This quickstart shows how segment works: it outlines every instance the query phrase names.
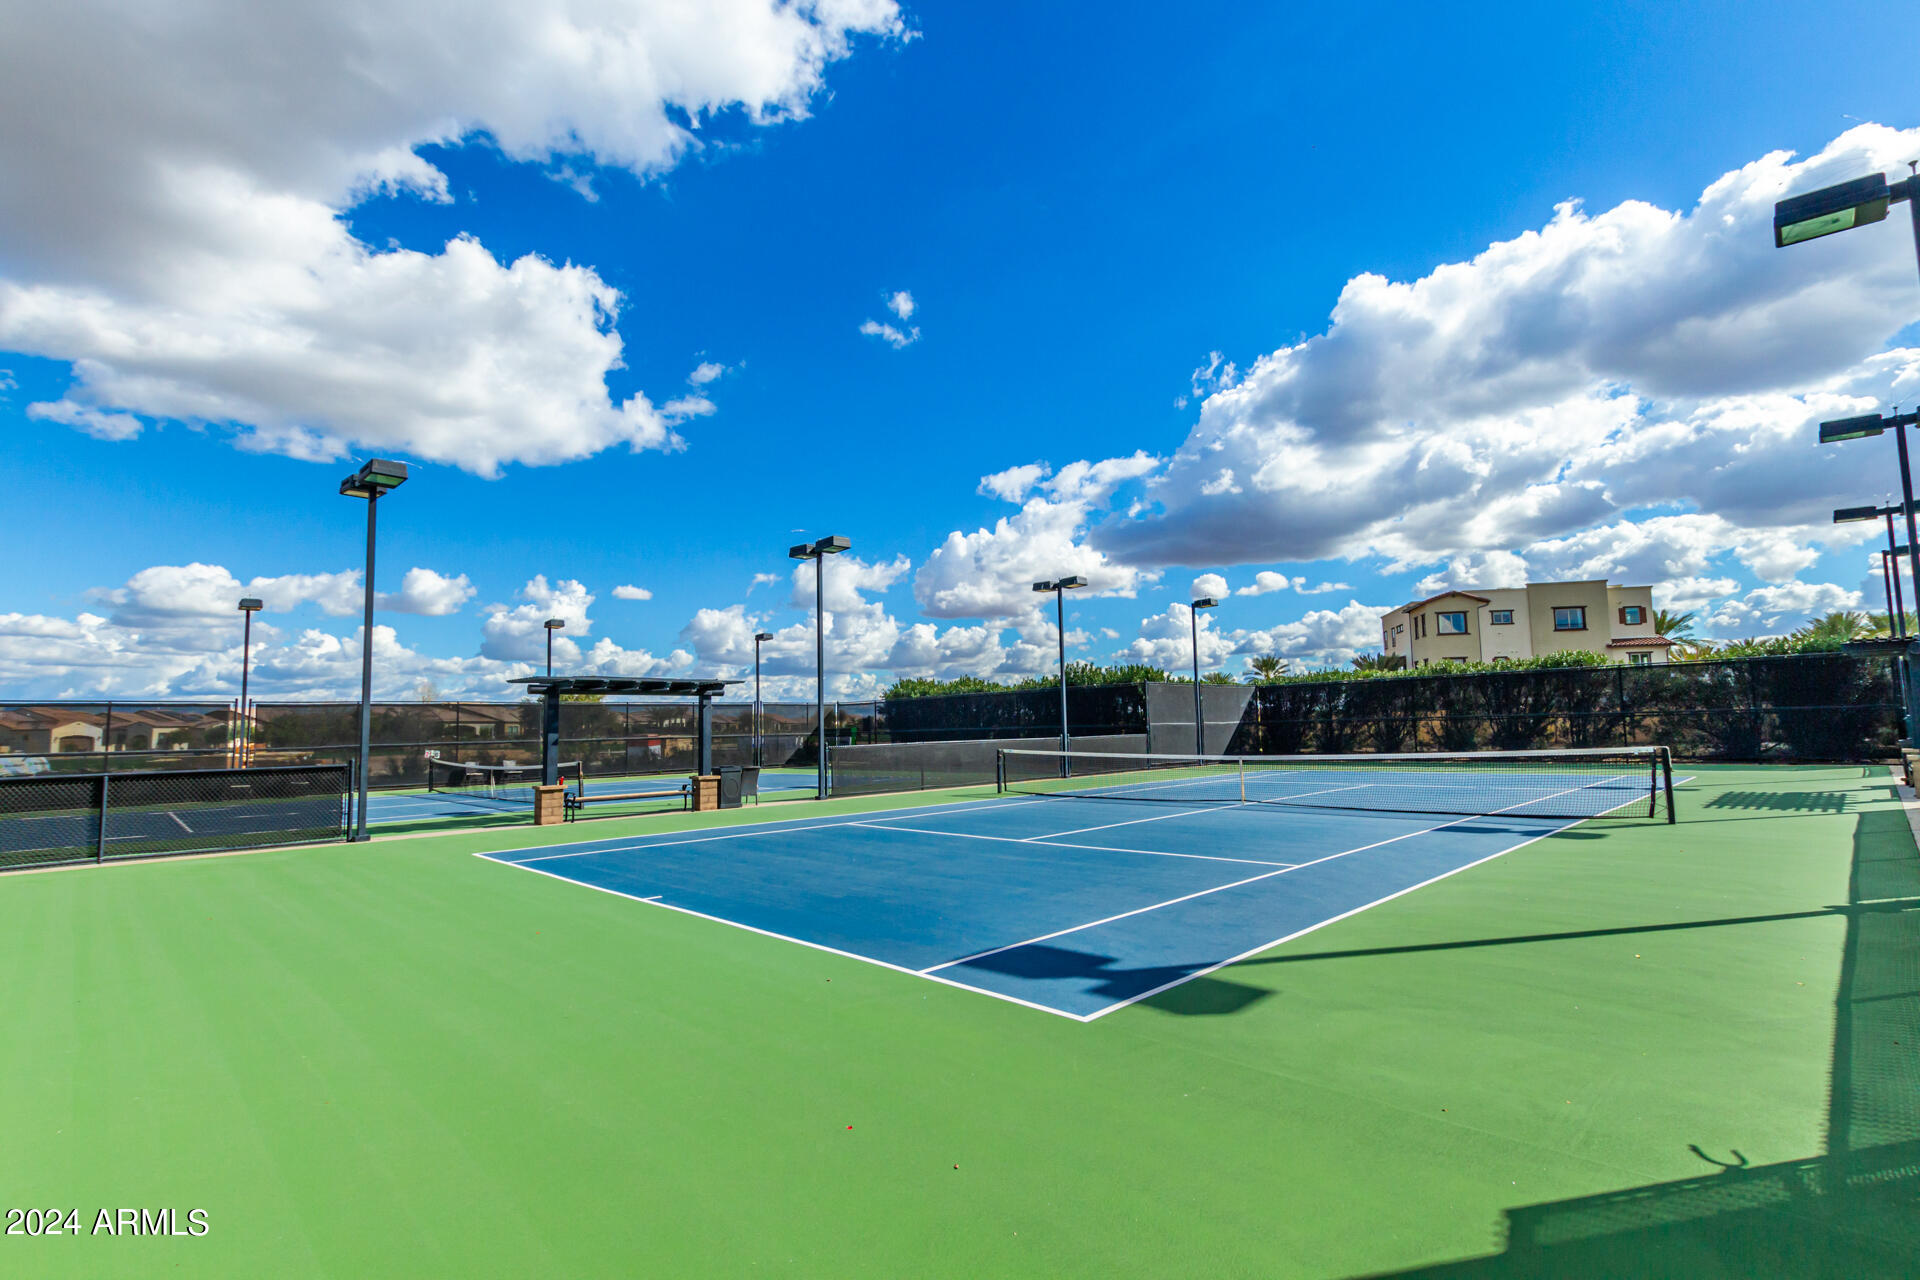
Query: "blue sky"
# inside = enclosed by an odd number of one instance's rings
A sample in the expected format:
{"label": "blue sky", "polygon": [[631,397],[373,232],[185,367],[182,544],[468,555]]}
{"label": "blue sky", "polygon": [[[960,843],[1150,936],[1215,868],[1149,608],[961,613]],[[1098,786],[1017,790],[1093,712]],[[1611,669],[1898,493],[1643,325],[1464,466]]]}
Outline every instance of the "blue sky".
{"label": "blue sky", "polygon": [[85,3],[1,50],[0,449],[17,484],[0,605],[0,685],[6,694],[229,696],[238,686],[237,595],[265,594],[256,693],[343,696],[357,687],[361,507],[333,493],[355,460],[381,453],[414,463],[414,478],[382,511],[380,689],[499,696],[537,653],[541,617],[569,618],[568,670],[740,673],[763,627],[778,691],[810,688],[809,600],[783,551],[805,534],[852,538],[829,593],[836,689],[859,695],[905,674],[1012,676],[1050,665],[1054,634],[1026,584],[1065,571],[1095,579],[1068,626],[1076,657],[1185,662],[1187,592],[1209,574],[1234,593],[1208,623],[1203,662],[1237,672],[1254,652],[1341,663],[1372,641],[1375,613],[1433,587],[1581,575],[1645,582],[1725,636],[1782,631],[1827,608],[1875,603],[1864,546],[1824,512],[1884,493],[1889,448],[1816,449],[1808,423],[1920,392],[1920,284],[1905,228],[1894,224],[1774,256],[1763,217],[1779,194],[1920,158],[1920,120],[1900,87],[1920,23],[1910,5],[1779,5],[1353,6],[1326,14],[1266,6],[995,6],[718,2],[689,17],[646,4],[584,18],[563,3],[479,4],[457,25],[429,4],[196,7],[135,38]]}

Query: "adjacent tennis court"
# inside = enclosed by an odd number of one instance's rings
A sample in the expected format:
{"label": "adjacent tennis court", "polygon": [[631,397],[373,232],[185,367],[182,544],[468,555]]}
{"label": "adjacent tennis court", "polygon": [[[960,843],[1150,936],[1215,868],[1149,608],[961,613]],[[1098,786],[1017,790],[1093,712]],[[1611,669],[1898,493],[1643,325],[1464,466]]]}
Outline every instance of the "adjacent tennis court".
{"label": "adjacent tennis court", "polygon": [[1657,752],[1513,754],[1357,765],[1347,759],[1261,770],[1250,793],[1244,768],[1231,762],[1006,752],[1007,770],[1041,792],[844,818],[772,822],[722,831],[618,838],[484,854],[492,860],[1078,1019],[1091,1020],[1358,911],[1537,841],[1588,817],[1647,807],[1663,758]]}

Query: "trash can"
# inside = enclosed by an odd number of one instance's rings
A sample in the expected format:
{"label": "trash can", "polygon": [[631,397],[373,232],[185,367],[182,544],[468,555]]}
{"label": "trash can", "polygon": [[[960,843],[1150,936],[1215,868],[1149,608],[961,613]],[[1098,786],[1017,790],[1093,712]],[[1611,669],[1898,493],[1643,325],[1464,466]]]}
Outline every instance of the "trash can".
{"label": "trash can", "polygon": [[720,808],[725,809],[742,807],[742,780],[743,770],[741,766],[721,766],[716,771],[720,779]]}

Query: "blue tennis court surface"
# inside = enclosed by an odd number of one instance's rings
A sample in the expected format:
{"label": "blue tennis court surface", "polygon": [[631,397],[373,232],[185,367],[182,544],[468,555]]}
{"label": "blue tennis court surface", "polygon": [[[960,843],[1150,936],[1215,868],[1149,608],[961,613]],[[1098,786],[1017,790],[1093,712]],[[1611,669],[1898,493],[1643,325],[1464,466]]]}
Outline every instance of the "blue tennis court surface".
{"label": "blue tennis court surface", "polygon": [[[493,799],[483,795],[446,792],[412,791],[401,793],[374,791],[369,794],[368,819],[370,825],[449,818],[469,818],[486,814],[522,814],[531,812],[532,791],[516,788],[510,793]],[[685,786],[687,774],[593,777],[587,778],[587,794],[662,786]],[[817,785],[816,774],[805,770],[788,772],[762,771],[758,785],[761,793],[813,792]],[[607,811],[618,813],[617,806]]]}
{"label": "blue tennis court surface", "polygon": [[1092,1019],[1374,904],[1563,830],[1578,820],[1519,817],[1444,817],[1218,803],[1191,806],[1113,798],[1010,796],[966,803],[614,839],[478,855],[572,882],[830,951],[1082,1020]]}

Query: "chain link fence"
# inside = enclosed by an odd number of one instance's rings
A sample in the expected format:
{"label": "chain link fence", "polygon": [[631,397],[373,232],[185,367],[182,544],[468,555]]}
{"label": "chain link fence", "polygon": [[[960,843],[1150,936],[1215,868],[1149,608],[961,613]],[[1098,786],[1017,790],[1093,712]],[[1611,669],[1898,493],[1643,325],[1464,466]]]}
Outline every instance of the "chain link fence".
{"label": "chain link fence", "polygon": [[[1710,662],[1423,675],[1255,686],[1202,686],[1206,751],[1243,754],[1342,753],[1667,745],[1682,759],[1831,760],[1889,758],[1902,731],[1894,659],[1885,655],[1813,654]],[[354,763],[358,750],[358,703],[255,703],[246,718],[230,703],[53,702],[0,702],[0,777],[135,772],[230,765],[299,766]],[[372,705],[369,781],[373,788],[424,787],[430,755],[465,764],[534,764],[541,759],[539,704],[523,702],[383,702]],[[1036,689],[828,704],[828,747],[1049,738],[1059,734],[1059,691]],[[562,758],[583,760],[589,778],[691,771],[697,752],[696,703],[631,701],[562,703]],[[1070,686],[1067,701],[1075,739],[1146,734],[1152,751],[1190,752],[1195,742],[1191,684]],[[713,764],[811,768],[819,758],[814,703],[777,703],[753,704],[715,703]]]}
{"label": "chain link fence", "polygon": [[342,839],[351,771],[342,765],[255,769],[192,769],[83,775],[62,773],[0,777],[0,870],[241,849]]}

